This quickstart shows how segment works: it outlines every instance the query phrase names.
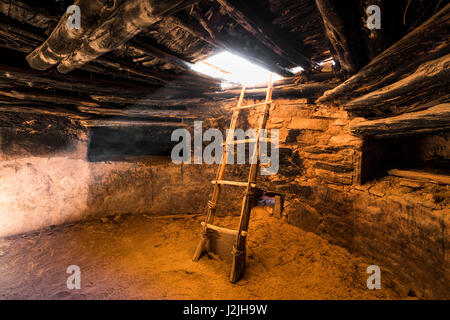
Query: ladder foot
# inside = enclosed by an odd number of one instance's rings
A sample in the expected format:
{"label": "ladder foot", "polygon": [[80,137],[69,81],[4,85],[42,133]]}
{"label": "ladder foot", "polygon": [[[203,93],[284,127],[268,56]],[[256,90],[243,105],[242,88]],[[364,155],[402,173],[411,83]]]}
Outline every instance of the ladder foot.
{"label": "ladder foot", "polygon": [[245,250],[238,250],[234,247],[232,252],[233,256],[232,265],[230,275],[230,279],[229,279],[231,283],[235,283],[239,281],[242,277],[244,273],[245,269],[246,258],[246,254]]}
{"label": "ladder foot", "polygon": [[209,240],[207,236],[202,233],[202,236],[196,248],[194,255],[192,259],[193,262],[198,262],[205,251],[206,248],[209,244]]}

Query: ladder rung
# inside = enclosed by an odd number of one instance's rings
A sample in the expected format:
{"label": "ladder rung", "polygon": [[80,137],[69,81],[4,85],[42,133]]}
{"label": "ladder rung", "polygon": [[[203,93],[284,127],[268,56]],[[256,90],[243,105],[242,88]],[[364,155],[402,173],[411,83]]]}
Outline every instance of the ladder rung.
{"label": "ladder rung", "polygon": [[271,101],[267,102],[260,103],[244,106],[242,106],[234,108],[235,110],[246,109],[255,107],[263,105],[270,104],[273,102]]}
{"label": "ladder rung", "polygon": [[[232,145],[250,143],[255,143],[256,141],[256,139],[247,139],[243,140],[234,140],[230,143],[225,143],[227,142],[222,143],[222,145]],[[269,139],[259,139],[259,141],[263,141],[270,142],[272,141]]]}
{"label": "ladder rung", "polygon": [[[250,184],[247,183],[249,182],[238,182],[234,181],[218,180],[213,180],[212,182],[213,184],[226,185],[238,186],[242,187],[246,187]],[[249,185],[252,187],[253,188],[257,187],[256,186],[256,184],[253,183]]]}
{"label": "ladder rung", "polygon": [[[204,223],[206,222],[201,222],[201,224],[204,228],[205,226],[209,229],[212,229],[222,233],[230,234],[236,236],[237,236],[239,231],[237,230],[230,229],[221,227],[214,225]],[[241,231],[241,235],[245,237],[249,234],[245,231]]]}

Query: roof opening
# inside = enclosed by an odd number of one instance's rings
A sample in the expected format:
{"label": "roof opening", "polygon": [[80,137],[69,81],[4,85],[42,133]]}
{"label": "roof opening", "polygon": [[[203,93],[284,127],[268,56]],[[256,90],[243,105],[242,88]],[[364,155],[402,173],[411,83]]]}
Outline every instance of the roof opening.
{"label": "roof opening", "polygon": [[294,73],[294,74],[298,73],[302,71],[304,71],[304,70],[303,68],[299,66],[299,67],[292,68],[290,71]]}
{"label": "roof opening", "polygon": [[[270,71],[248,61],[244,58],[226,51],[222,52],[212,56],[205,60],[198,62],[192,66],[192,69],[198,72],[203,73],[212,77],[218,78],[223,80],[222,87],[225,88],[238,84],[245,84],[248,86],[254,86],[267,83],[269,77]],[[274,73],[273,76],[273,82],[282,79],[282,76]]]}

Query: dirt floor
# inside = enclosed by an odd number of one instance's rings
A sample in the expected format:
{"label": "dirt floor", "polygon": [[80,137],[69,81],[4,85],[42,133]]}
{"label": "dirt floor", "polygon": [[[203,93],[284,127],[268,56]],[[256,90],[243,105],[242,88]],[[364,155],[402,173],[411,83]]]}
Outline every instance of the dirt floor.
{"label": "dirt floor", "polygon": [[[144,215],[131,215],[79,223],[51,228],[28,234],[0,240],[0,299],[392,299],[401,298],[389,280],[382,276],[382,290],[369,291],[366,286],[368,262],[351,254],[343,248],[332,245],[316,235],[287,224],[260,211],[252,215],[248,245],[248,267],[244,279],[234,285],[227,282],[230,266],[216,258],[205,256],[197,264],[190,261],[199,237],[201,216],[184,218],[160,218]],[[68,290],[65,283],[70,275],[65,271],[69,265],[78,265],[81,269],[81,290]],[[229,227],[236,226],[238,219],[229,217],[216,220],[217,224]]]}

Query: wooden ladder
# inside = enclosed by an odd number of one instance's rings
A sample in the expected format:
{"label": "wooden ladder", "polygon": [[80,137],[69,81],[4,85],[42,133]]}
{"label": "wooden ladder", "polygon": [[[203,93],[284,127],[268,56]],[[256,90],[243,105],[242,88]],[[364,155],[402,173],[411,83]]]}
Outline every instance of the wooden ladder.
{"label": "wooden ladder", "polygon": [[[245,270],[246,252],[246,242],[251,210],[256,204],[256,179],[260,161],[259,156],[259,144],[261,132],[265,129],[268,121],[273,89],[272,73],[269,80],[265,102],[246,106],[242,106],[246,89],[245,85],[243,86],[238,103],[236,108],[234,108],[228,133],[222,156],[222,160],[218,168],[216,179],[212,181],[214,187],[211,200],[208,202],[205,222],[202,222],[202,231],[200,240],[193,257],[193,261],[198,262],[204,252],[211,252],[220,256],[232,264],[230,276],[230,281],[234,283],[240,280],[243,275]],[[213,225],[214,218],[221,190],[223,185],[229,185],[247,188],[243,198],[240,216],[239,230],[234,230],[223,228]],[[226,181],[223,178],[228,158],[227,149],[227,145],[249,142],[256,143],[250,158],[250,166],[248,180],[247,182]],[[237,141],[234,140],[234,135],[241,110],[257,107],[264,105],[263,115],[256,135],[256,139],[252,139]]]}

